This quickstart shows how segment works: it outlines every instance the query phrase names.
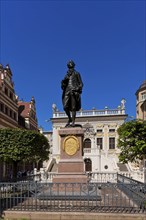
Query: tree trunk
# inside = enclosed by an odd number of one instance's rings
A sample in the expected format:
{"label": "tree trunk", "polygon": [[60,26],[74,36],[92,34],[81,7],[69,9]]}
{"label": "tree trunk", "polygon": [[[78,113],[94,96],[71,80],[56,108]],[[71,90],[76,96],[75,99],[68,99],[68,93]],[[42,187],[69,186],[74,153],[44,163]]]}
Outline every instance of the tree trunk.
{"label": "tree trunk", "polygon": [[3,170],[2,174],[3,172],[3,176],[1,177],[6,178],[6,162],[2,162]]}
{"label": "tree trunk", "polygon": [[13,180],[16,181],[17,177],[17,173],[18,161],[13,161]]}

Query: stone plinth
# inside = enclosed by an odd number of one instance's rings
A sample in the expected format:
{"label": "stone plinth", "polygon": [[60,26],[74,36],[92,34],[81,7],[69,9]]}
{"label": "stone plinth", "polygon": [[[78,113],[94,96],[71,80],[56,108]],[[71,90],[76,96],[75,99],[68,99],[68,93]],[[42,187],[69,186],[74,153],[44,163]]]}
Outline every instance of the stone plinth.
{"label": "stone plinth", "polygon": [[86,183],[87,181],[87,177],[85,174],[84,170],[83,151],[83,137],[84,133],[82,128],[80,127],[73,127],[69,128],[63,128],[59,130],[59,134],[61,139],[60,150],[60,160],[58,166],[58,175],[53,178],[53,182],[56,183]]}

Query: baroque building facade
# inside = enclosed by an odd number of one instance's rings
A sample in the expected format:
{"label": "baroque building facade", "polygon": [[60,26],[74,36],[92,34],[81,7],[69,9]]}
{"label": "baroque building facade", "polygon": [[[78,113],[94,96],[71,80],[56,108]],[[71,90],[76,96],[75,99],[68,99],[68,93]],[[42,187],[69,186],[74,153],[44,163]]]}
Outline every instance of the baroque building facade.
{"label": "baroque building facade", "polygon": [[136,118],[139,119],[146,120],[146,80],[144,80],[142,84],[140,86],[138,90],[137,89],[135,96],[136,94]]}
{"label": "baroque building facade", "polygon": [[[25,102],[18,99],[18,97],[15,92],[14,87],[14,83],[12,77],[12,72],[8,64],[4,68],[2,64],[0,64],[0,129],[5,128],[18,128],[25,129],[34,130],[38,131],[38,124],[36,114],[35,100],[33,96],[30,102]],[[9,176],[10,170],[12,169],[11,167],[12,165],[1,161],[0,164],[0,180],[4,177]],[[32,164],[21,164],[21,169],[29,166],[29,169],[31,166],[33,170]]]}
{"label": "baroque building facade", "polygon": [[[123,124],[127,117],[127,115],[125,112],[125,101],[123,98],[120,105],[115,109],[109,109],[106,107],[102,110],[93,109],[91,110],[80,110],[78,113],[77,111],[76,124],[81,124],[84,131],[83,150],[83,155],[84,165],[85,171],[92,172],[112,172],[116,171],[116,172],[122,168],[128,171],[128,167],[126,165],[122,167],[118,160],[119,150],[117,147],[117,143],[118,137],[117,130],[121,124]],[[59,129],[65,127],[67,121],[67,117],[65,113],[58,110],[54,104],[53,107],[53,117],[51,118],[53,130],[52,131],[52,141],[50,145],[51,147],[51,156],[49,161],[44,163],[44,168],[45,166],[46,171],[57,171],[57,166],[59,162],[60,158],[60,142]],[[42,132],[46,135],[46,132]]]}
{"label": "baroque building facade", "polygon": [[33,96],[30,102],[25,102],[21,100],[18,99],[18,97],[15,92],[14,87],[14,83],[12,79],[12,72],[8,64],[6,67],[3,67],[0,63],[0,128],[22,128],[32,130],[38,130],[38,123],[36,115],[36,111],[35,100]]}
{"label": "baroque building facade", "polygon": [[12,80],[12,73],[8,64],[4,69],[2,65],[0,65],[0,128],[3,128],[8,127],[13,128],[18,127],[18,112],[17,97],[15,93],[14,86],[14,84]]}
{"label": "baroque building facade", "polygon": [[36,111],[35,100],[33,96],[30,102],[19,101],[21,100],[18,101],[18,121],[19,127],[20,127],[30,130],[37,130],[38,132],[38,123],[36,115]]}

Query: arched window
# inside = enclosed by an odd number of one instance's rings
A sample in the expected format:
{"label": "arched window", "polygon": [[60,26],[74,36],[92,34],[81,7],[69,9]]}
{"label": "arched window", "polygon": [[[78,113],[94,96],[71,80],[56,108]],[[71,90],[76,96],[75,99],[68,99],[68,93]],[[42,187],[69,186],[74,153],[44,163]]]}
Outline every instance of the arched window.
{"label": "arched window", "polygon": [[91,148],[91,140],[88,138],[84,140],[84,148]]}
{"label": "arched window", "polygon": [[87,172],[91,172],[92,170],[92,162],[90,158],[87,158],[84,160],[85,164],[85,171]]}

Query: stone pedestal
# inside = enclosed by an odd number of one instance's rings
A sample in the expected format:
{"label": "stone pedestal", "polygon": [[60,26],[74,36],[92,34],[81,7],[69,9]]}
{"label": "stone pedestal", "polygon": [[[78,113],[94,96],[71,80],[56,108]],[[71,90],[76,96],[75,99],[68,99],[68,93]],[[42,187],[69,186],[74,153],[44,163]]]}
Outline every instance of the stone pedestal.
{"label": "stone pedestal", "polygon": [[87,176],[85,175],[84,168],[84,163],[82,155],[83,149],[83,137],[84,133],[82,128],[80,127],[73,127],[69,128],[63,128],[59,130],[59,134],[61,139],[60,156],[60,160],[58,166],[58,175],[53,178],[53,183],[87,183]]}

